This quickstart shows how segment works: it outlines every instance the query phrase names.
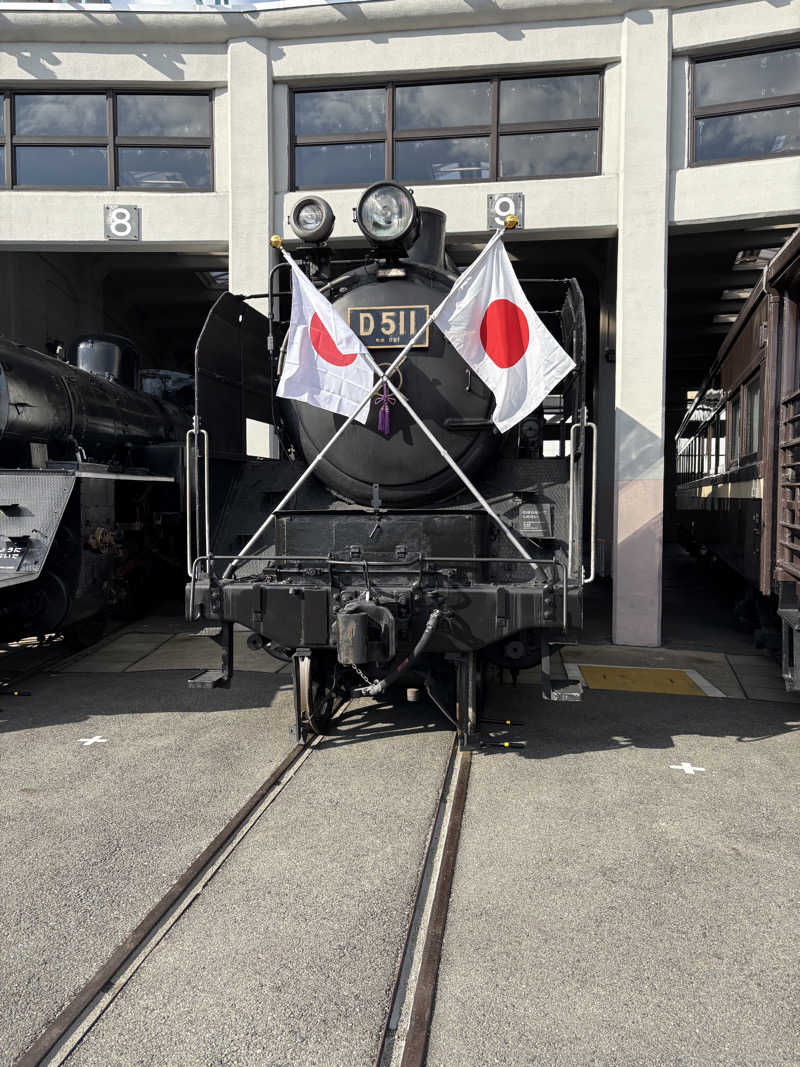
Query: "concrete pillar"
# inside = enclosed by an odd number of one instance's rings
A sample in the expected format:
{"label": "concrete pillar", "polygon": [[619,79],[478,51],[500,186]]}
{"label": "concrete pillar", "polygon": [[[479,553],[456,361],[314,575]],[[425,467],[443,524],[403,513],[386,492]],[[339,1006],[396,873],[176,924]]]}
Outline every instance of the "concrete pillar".
{"label": "concrete pillar", "polygon": [[[229,284],[231,292],[266,292],[270,258],[269,237],[272,231],[270,174],[270,134],[272,81],[268,41],[262,38],[231,39],[228,46],[229,166]],[[254,301],[253,305],[263,312],[267,301]]]}
{"label": "concrete pillar", "polygon": [[617,312],[615,444],[615,526],[612,629],[614,643],[653,646],[660,645],[663,524],[664,436],[668,168],[671,43],[670,11],[662,9],[633,11],[624,16],[622,33],[621,148],[618,220],[619,230]]}

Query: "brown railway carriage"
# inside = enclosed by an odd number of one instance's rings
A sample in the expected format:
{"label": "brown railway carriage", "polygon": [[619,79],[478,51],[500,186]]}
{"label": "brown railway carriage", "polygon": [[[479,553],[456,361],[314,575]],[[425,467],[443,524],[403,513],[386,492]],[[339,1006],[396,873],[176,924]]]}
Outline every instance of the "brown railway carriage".
{"label": "brown railway carriage", "polygon": [[800,689],[800,615],[800,355],[798,339],[798,305],[800,301],[800,228],[772,260],[741,311],[679,429],[676,444],[676,505],[682,538],[692,546],[719,558],[746,581],[756,595],[761,612],[773,612],[782,629],[784,679],[789,690]]}

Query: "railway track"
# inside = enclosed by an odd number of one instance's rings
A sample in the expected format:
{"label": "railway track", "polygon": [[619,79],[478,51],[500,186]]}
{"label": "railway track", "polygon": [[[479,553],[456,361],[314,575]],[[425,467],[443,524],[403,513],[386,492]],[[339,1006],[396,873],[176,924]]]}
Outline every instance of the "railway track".
{"label": "railway track", "polygon": [[[460,753],[454,737],[432,819],[422,868],[389,1003],[385,1013],[373,1062],[376,1067],[422,1067],[434,1005],[436,983],[470,769],[471,753]],[[78,1046],[152,952],[173,927],[259,819],[325,738],[315,738],[312,742],[295,745],[260,786],[203,851],[16,1062],[14,1067],[35,1067],[64,1063]]]}

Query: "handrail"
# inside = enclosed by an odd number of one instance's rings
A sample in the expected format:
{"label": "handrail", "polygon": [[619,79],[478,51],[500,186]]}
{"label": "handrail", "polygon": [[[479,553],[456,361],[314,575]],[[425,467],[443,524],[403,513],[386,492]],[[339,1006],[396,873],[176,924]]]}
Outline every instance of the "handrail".
{"label": "handrail", "polygon": [[576,452],[574,440],[574,431],[579,428],[580,423],[574,421],[570,428],[569,438],[570,446],[569,481],[569,493],[568,502],[569,518],[568,541],[568,559],[567,568],[568,576],[572,577],[573,544],[574,530],[574,484],[575,456]]}
{"label": "handrail", "polygon": [[586,421],[585,426],[591,428],[593,433],[592,452],[591,512],[590,535],[590,567],[589,576],[584,579],[584,584],[590,584],[595,579],[596,551],[596,526],[597,474],[597,444],[598,434],[596,422]]}
{"label": "handrail", "polygon": [[[186,528],[187,574],[191,579],[193,575],[192,523],[197,515],[193,515],[192,500],[192,469],[199,475],[199,469],[196,462],[197,456],[198,439],[202,437],[204,450],[203,461],[203,519],[204,545],[197,544],[198,549],[205,548],[205,556],[196,558],[209,558],[211,543],[210,532],[210,456],[209,437],[207,431],[194,426],[186,432],[185,449],[186,485],[185,489],[186,507]],[[199,486],[195,484],[195,491],[199,496]],[[199,540],[200,531],[198,526],[197,536]]]}

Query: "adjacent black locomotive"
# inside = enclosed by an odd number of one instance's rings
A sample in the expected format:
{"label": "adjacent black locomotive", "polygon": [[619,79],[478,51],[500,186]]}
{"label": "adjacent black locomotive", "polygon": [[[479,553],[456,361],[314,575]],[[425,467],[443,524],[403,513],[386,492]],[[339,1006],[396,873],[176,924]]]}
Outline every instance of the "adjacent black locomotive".
{"label": "adjacent black locomotive", "polygon": [[[492,395],[432,324],[393,379],[419,415],[529,552],[530,562],[520,556],[399,404],[392,409],[388,436],[379,432],[377,404],[367,425],[351,424],[265,534],[244,546],[224,544],[230,513],[250,514],[251,530],[263,519],[342,424],[342,417],[296,401],[272,407],[283,444],[282,458],[250,465],[238,475],[216,520],[216,556],[207,551],[194,560],[186,610],[222,624],[223,668],[194,678],[196,686],[228,684],[233,670],[233,624],[240,623],[253,631],[250,641],[294,663],[298,731],[323,731],[336,705],[353,696],[382,694],[397,680],[416,676],[443,710],[457,721],[464,744],[474,736],[484,664],[491,662],[514,672],[542,661],[545,696],[577,697],[549,681],[549,649],[582,625],[582,587],[590,572],[593,504],[586,463],[591,455],[585,399],[585,327],[582,295],[575,279],[546,279],[525,284],[530,298],[577,367],[525,425],[501,436],[491,423]],[[362,267],[327,281],[328,251],[315,225],[331,215],[325,202],[309,197],[294,209],[296,232],[308,238],[295,254],[384,370],[451,288],[456,276],[445,264],[445,216],[416,206],[408,190],[384,182],[363,194],[357,217],[372,248]],[[206,330],[197,348],[197,428],[209,427],[212,461],[219,407],[208,384],[220,380],[219,338]],[[276,344],[267,350],[273,361],[262,375],[273,387],[280,370],[280,350]],[[202,499],[209,499],[207,485],[191,525],[203,546]],[[234,303],[228,306],[230,356],[236,352]],[[270,321],[263,328],[273,338],[282,323]],[[194,468],[201,482],[203,464],[198,456]]]}
{"label": "adjacent black locomotive", "polygon": [[8,641],[62,631],[78,643],[89,642],[101,632],[104,614],[112,605],[129,611],[141,602],[155,567],[170,554],[178,559],[183,517],[183,448],[190,417],[178,406],[141,391],[139,356],[128,340],[110,335],[78,337],[63,360],[0,338],[0,542],[0,640]]}

